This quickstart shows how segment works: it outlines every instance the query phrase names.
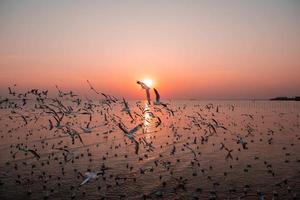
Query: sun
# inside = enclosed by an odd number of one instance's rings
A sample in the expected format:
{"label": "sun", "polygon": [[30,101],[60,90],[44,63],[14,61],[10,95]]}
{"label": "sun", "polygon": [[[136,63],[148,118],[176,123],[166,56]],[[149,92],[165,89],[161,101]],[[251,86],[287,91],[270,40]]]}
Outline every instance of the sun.
{"label": "sun", "polygon": [[147,78],[142,81],[142,82],[146,84],[147,86],[151,88],[153,85],[153,80],[151,79]]}

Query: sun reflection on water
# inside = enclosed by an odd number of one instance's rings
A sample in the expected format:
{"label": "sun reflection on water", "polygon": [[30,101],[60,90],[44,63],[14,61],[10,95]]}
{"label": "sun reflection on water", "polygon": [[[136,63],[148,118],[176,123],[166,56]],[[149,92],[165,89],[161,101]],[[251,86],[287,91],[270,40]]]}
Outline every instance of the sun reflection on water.
{"label": "sun reflection on water", "polygon": [[144,118],[143,122],[144,126],[145,137],[146,139],[150,139],[151,135],[152,134],[148,134],[151,132],[151,121],[152,117],[151,115],[150,108],[147,102],[145,102],[144,107]]}

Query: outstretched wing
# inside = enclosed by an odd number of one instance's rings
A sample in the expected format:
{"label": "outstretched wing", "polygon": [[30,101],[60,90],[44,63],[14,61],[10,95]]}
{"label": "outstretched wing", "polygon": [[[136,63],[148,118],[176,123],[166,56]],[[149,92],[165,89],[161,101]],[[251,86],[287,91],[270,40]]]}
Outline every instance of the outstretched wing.
{"label": "outstretched wing", "polygon": [[156,117],[158,121],[157,120],[156,127],[156,128],[161,125],[162,121],[161,121],[160,117]]}
{"label": "outstretched wing", "polygon": [[146,94],[148,103],[151,104],[150,92],[149,88],[147,89],[146,90]]}
{"label": "outstretched wing", "polygon": [[156,97],[156,102],[160,102],[160,96],[157,90],[154,88],[154,90]]}
{"label": "outstretched wing", "polygon": [[128,114],[132,120],[133,122],[134,120],[134,119],[130,111],[128,111]]}
{"label": "outstretched wing", "polygon": [[135,132],[136,132],[141,128],[142,128],[143,123],[142,125],[142,123],[140,124],[131,130],[130,131],[129,133],[131,134],[135,134]]}
{"label": "outstretched wing", "polygon": [[40,159],[40,156],[36,151],[32,150],[28,150],[29,152],[33,154],[36,158]]}
{"label": "outstretched wing", "polygon": [[121,130],[126,134],[128,134],[128,131],[123,127],[121,123],[118,124],[118,125]]}
{"label": "outstretched wing", "polygon": [[86,177],[84,181],[82,182],[81,182],[80,186],[84,185],[85,184],[90,181],[91,177]]}
{"label": "outstretched wing", "polygon": [[139,150],[139,143],[135,140],[134,139],[135,145],[135,154],[138,154]]}
{"label": "outstretched wing", "polygon": [[123,96],[123,102],[126,109],[130,108],[129,107],[128,104]]}

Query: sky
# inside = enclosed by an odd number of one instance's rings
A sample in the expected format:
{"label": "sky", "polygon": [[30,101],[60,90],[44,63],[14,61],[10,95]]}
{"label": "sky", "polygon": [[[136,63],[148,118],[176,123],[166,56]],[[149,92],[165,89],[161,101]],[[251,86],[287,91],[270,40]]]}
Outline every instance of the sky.
{"label": "sky", "polygon": [[66,90],[73,90],[80,94],[89,94],[86,79],[91,81],[97,90],[121,97],[123,96],[130,99],[142,98],[144,94],[136,83],[137,80],[152,79],[155,87],[160,91],[162,98],[175,99],[257,99],[278,96],[291,96],[300,95],[300,0],[253,0],[249,1],[231,0],[222,1],[178,0],[111,0],[107,1],[45,0],[0,0],[0,95],[7,94],[7,87],[16,83],[19,90],[34,88],[46,88],[54,91],[56,84]]}

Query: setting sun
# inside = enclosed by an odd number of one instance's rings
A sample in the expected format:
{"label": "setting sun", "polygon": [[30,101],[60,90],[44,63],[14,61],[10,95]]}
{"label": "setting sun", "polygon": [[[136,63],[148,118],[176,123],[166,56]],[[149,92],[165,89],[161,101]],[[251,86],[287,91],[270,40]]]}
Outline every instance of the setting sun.
{"label": "setting sun", "polygon": [[146,84],[147,86],[151,88],[153,85],[153,81],[154,80],[150,79],[147,78],[142,81],[142,82]]}

